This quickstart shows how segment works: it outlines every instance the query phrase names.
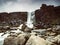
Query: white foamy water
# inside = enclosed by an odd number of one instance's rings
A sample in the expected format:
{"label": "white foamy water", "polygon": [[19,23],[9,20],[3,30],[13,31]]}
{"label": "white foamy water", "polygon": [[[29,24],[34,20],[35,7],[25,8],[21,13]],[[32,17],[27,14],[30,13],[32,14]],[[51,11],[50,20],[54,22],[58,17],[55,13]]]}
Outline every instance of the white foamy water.
{"label": "white foamy water", "polygon": [[22,29],[23,24],[21,24],[18,28],[18,29]]}
{"label": "white foamy water", "polygon": [[10,32],[18,33],[22,33],[24,32],[19,29],[15,30],[11,30]]}
{"label": "white foamy water", "polygon": [[[3,34],[5,33],[0,33],[0,45],[3,45],[5,37],[6,39],[9,34],[8,33],[4,35]],[[2,37],[2,35],[3,35],[3,36]]]}
{"label": "white foamy water", "polygon": [[16,30],[6,31],[5,33],[7,34],[1,33],[0,34],[0,45],[3,45],[5,37],[6,39],[7,37],[7,36],[11,35],[9,34],[10,32],[19,33],[24,33],[18,29]]}
{"label": "white foamy water", "polygon": [[31,23],[33,23],[31,19],[32,16],[30,15],[32,15],[31,12],[28,12],[27,24],[26,23],[27,27],[32,28],[33,28],[33,24]]}

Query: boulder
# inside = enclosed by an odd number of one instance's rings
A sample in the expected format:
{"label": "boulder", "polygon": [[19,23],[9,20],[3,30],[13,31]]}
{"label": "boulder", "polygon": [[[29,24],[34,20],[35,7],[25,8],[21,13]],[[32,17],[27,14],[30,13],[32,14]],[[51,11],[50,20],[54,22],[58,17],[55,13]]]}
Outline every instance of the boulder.
{"label": "boulder", "polygon": [[17,36],[13,35],[7,36],[9,37],[5,38],[4,43],[3,45],[25,45],[26,41],[29,39],[30,35],[31,34],[22,33],[24,34],[20,34]]}
{"label": "boulder", "polygon": [[23,30],[26,32],[31,32],[32,29],[27,27]]}
{"label": "boulder", "polygon": [[54,45],[60,45],[60,35],[55,36],[57,37],[51,36],[50,35],[47,39],[46,37],[46,41],[50,42]]}
{"label": "boulder", "polygon": [[38,36],[32,35],[27,42],[26,45],[50,45],[46,42],[48,41],[46,41],[42,38],[41,38]]}
{"label": "boulder", "polygon": [[58,35],[54,38],[55,40],[55,42],[60,43],[60,35]]}
{"label": "boulder", "polygon": [[17,38],[18,40],[18,45],[25,45],[25,44],[29,37],[27,34],[20,34],[20,36],[19,34]]}
{"label": "boulder", "polygon": [[2,45],[17,45],[17,38],[15,37],[9,36],[11,37],[7,37],[4,41],[4,44]]}

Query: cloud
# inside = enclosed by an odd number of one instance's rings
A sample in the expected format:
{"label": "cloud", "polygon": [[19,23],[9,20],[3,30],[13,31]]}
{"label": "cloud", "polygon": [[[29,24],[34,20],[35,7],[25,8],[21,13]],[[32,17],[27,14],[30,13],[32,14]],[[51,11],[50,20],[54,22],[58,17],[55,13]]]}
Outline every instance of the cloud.
{"label": "cloud", "polygon": [[33,11],[39,8],[40,8],[40,7],[44,2],[44,4],[53,5],[60,5],[60,1],[58,0],[0,0],[0,12],[9,12],[22,11]]}
{"label": "cloud", "polygon": [[0,0],[0,5],[2,5],[8,2],[16,2],[16,0]]}
{"label": "cloud", "polygon": [[35,6],[28,4],[23,4],[25,3],[21,4],[23,3],[18,3],[8,2],[4,4],[0,9],[1,9],[0,12],[9,12],[22,11],[30,11],[28,12],[34,11],[34,7],[36,9],[35,7],[38,7],[34,5]]}
{"label": "cloud", "polygon": [[0,5],[4,4],[8,2],[20,3],[24,3],[31,4],[39,4],[42,3],[40,4],[45,3],[50,4],[48,3],[52,4],[50,3],[54,4],[54,3],[59,5],[60,4],[60,0],[0,0]]}

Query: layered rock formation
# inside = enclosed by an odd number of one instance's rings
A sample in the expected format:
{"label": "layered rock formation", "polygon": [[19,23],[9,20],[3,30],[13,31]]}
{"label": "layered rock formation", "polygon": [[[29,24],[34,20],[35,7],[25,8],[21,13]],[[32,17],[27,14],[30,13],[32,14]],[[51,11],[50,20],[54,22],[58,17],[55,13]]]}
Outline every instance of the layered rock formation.
{"label": "layered rock formation", "polygon": [[9,13],[3,12],[4,13],[0,13],[0,25],[2,22],[2,24],[6,23],[4,24],[8,23],[12,25],[16,25],[16,23],[19,24],[21,23],[19,22],[23,23],[27,21],[27,12],[13,12]]}
{"label": "layered rock formation", "polygon": [[45,25],[56,24],[60,24],[60,20],[59,22],[60,18],[60,6],[53,7],[55,6],[51,5],[41,4],[43,5],[39,8],[41,9],[36,10],[35,13],[36,22],[40,24],[41,25]]}

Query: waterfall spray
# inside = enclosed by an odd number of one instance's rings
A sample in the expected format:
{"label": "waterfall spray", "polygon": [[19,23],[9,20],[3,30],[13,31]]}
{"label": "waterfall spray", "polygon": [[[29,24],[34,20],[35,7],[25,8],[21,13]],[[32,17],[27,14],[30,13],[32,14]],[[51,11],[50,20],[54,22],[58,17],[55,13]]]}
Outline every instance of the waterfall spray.
{"label": "waterfall spray", "polygon": [[32,28],[33,28],[33,24],[31,23],[33,23],[31,19],[31,12],[28,12],[27,24],[26,23],[27,27]]}

